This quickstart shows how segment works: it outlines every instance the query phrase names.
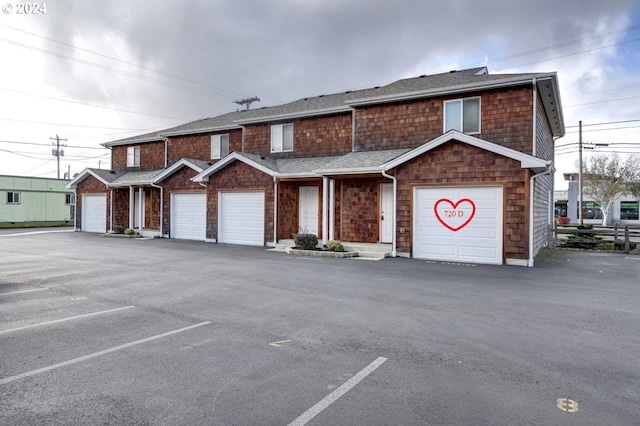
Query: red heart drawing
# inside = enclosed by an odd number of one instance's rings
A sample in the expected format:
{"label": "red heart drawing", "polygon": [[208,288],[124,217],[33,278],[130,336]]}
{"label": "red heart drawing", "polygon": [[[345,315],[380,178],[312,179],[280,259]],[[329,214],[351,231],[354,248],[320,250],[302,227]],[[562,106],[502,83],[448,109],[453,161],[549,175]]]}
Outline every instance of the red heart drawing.
{"label": "red heart drawing", "polygon": [[[434,208],[435,216],[442,225],[455,232],[463,228],[468,225],[475,215],[476,209],[475,203],[471,200],[467,198],[460,199],[455,203],[446,198],[442,198],[434,204]],[[468,208],[464,209],[458,209],[458,206],[463,203],[470,203],[471,213],[467,212]],[[450,210],[446,205],[441,214],[438,209],[440,203],[446,203],[450,205]]]}

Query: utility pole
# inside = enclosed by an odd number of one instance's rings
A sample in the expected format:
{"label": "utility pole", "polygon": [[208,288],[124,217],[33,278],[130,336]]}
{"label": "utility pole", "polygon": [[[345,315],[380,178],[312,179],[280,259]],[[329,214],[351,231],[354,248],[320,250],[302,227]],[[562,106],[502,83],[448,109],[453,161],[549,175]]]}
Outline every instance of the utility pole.
{"label": "utility pole", "polygon": [[[55,139],[54,137],[50,137],[51,140],[55,140],[56,142],[55,144],[56,148],[52,150],[52,155],[56,157],[57,157],[57,178],[60,179],[60,157],[64,155],[64,151],[60,149],[60,141],[67,141],[67,139],[62,139],[56,134]],[[63,145],[61,146],[65,146],[67,145]]]}
{"label": "utility pole", "polygon": [[582,131],[582,122],[580,119],[579,124],[579,183],[578,181],[579,189],[578,214],[579,225],[583,225],[583,162],[583,154]]}
{"label": "utility pole", "polygon": [[251,103],[256,102],[260,102],[260,98],[259,98],[256,96],[239,100],[233,102],[240,105],[246,105],[246,110],[249,110],[250,108]]}

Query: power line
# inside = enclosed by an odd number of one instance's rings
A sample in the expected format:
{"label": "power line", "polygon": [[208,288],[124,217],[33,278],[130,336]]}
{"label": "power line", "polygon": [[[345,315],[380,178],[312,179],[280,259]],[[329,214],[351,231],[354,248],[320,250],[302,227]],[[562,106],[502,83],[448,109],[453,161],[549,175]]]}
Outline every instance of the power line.
{"label": "power line", "polygon": [[147,77],[137,74],[88,61],[79,59],[73,57],[48,50],[35,47],[0,37],[0,41],[53,56],[75,62],[81,64],[124,75],[146,81],[188,92],[200,95],[230,101],[234,99],[228,96],[224,97],[220,95],[209,93],[173,83],[151,77]]}
{"label": "power line", "polygon": [[[599,125],[617,124],[633,122],[639,122],[640,120],[640,119],[633,119],[631,120],[613,121],[607,122],[603,122],[587,124],[583,124],[582,127],[601,126]],[[565,126],[565,128],[577,128],[580,126],[574,125],[570,126]]]}
{"label": "power line", "polygon": [[631,85],[633,86],[628,86],[616,88],[605,89],[594,91],[579,93],[572,94],[566,95],[562,95],[565,97],[569,97],[582,96],[586,94],[598,93],[605,92],[621,90],[630,89],[640,87],[640,85]]}
{"label": "power line", "polygon": [[10,29],[37,37],[56,43],[70,47],[74,49],[86,52],[109,59],[117,61],[126,64],[134,66],[138,68],[150,71],[173,78],[219,91],[228,93],[235,96],[242,96],[241,94],[206,84],[157,70],[107,55],[87,49],[81,48],[77,46],[47,37],[10,26],[4,24],[0,24],[2,26]]}
{"label": "power line", "polygon": [[640,98],[640,96],[632,96],[634,97],[621,98],[609,99],[601,101],[596,101],[587,103],[570,105],[564,106],[564,108],[576,107],[581,106],[591,105],[595,104],[611,102],[625,100]]}
{"label": "power line", "polygon": [[143,129],[125,128],[94,126],[77,125],[71,124],[55,123],[38,121],[24,120],[14,119],[10,118],[0,117],[0,120],[10,121],[17,122],[21,122],[35,124],[49,125],[67,127],[74,127],[94,129],[122,130],[135,131],[140,131],[149,130],[149,128]]}
{"label": "power line", "polygon": [[3,88],[0,88],[0,91],[10,92],[24,95],[37,97],[47,99],[58,101],[65,102],[87,106],[111,110],[122,112],[131,113],[162,118],[174,120],[182,120],[186,121],[189,119],[182,118],[165,116],[149,113],[127,110],[111,107],[87,103],[67,99],[59,98],[31,93],[23,92],[15,90]]}
{"label": "power line", "polygon": [[[49,146],[49,144],[42,143],[28,142],[16,141],[0,140],[0,143],[20,144],[24,145]],[[90,147],[82,146],[70,145],[66,145],[66,146],[71,148],[92,149],[96,149],[105,150],[109,148],[101,147]]]}
{"label": "power line", "polygon": [[[614,130],[618,130],[636,128],[640,127],[640,126],[619,126],[621,127],[617,127],[602,129],[597,129],[583,130],[583,133],[588,132],[598,132]],[[578,133],[578,131],[572,131],[570,132],[566,132],[566,134]]]}

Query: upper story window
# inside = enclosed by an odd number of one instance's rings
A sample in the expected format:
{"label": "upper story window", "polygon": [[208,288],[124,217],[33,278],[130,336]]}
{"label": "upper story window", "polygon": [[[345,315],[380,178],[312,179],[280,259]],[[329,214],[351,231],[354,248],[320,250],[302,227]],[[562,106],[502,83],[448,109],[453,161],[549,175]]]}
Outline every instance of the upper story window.
{"label": "upper story window", "polygon": [[65,204],[68,205],[74,205],[75,203],[75,194],[65,194]]}
{"label": "upper story window", "polygon": [[293,123],[285,124],[275,125],[271,126],[271,152],[289,152],[293,151]]}
{"label": "upper story window", "polygon": [[140,165],[140,149],[139,145],[134,147],[127,147],[127,167],[139,167]]}
{"label": "upper story window", "polygon": [[211,135],[211,159],[219,159],[224,157],[229,154],[229,134],[223,134],[219,135]]}
{"label": "upper story window", "polygon": [[444,133],[452,129],[469,134],[480,133],[480,97],[472,97],[474,98],[457,99],[444,102]]}
{"label": "upper story window", "polygon": [[11,192],[7,192],[7,196],[6,203],[9,204],[20,204],[20,192],[15,192],[9,191]]}

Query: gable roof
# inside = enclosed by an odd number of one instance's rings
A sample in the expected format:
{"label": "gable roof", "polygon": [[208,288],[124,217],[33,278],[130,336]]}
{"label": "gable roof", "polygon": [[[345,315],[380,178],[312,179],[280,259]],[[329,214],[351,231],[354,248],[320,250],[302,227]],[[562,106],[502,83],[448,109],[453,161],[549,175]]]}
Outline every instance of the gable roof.
{"label": "gable roof", "polygon": [[492,152],[499,155],[507,157],[520,162],[522,168],[529,168],[537,172],[546,171],[552,162],[538,158],[522,152],[456,131],[457,130],[451,130],[446,133],[428,142],[401,155],[396,158],[381,165],[380,168],[386,171],[394,168],[416,157],[434,149],[448,142],[453,141],[462,142],[475,147]]}
{"label": "gable roof", "polygon": [[134,185],[149,185],[154,182],[154,177],[165,169],[161,169],[148,171],[115,171],[100,169],[95,169],[87,168],[75,176],[75,177],[65,186],[70,189],[76,188],[78,184],[88,177],[93,176],[108,187],[118,187]]}
{"label": "gable roof", "polygon": [[153,183],[159,182],[165,179],[173,174],[183,167],[188,167],[199,173],[211,165],[212,164],[206,161],[186,158],[182,158],[182,159],[172,165],[157,175],[153,179]]}
{"label": "gable roof", "polygon": [[263,123],[279,120],[288,120],[302,117],[351,112],[353,107],[452,94],[462,94],[466,92],[530,84],[535,85],[540,94],[548,119],[551,125],[554,136],[564,136],[564,123],[556,73],[489,74],[485,66],[469,69],[402,79],[386,85],[370,88],[302,98],[297,100],[279,105],[226,113],[218,116],[189,122],[163,130],[104,143],[105,147],[137,143],[160,141],[165,137],[172,136],[238,129],[247,124]]}
{"label": "gable roof", "polygon": [[90,176],[94,177],[107,186],[116,179],[126,173],[125,171],[116,172],[108,170],[100,169],[85,168],[85,169],[76,175],[65,187],[69,189],[73,189],[77,187],[77,185],[85,179]]}

